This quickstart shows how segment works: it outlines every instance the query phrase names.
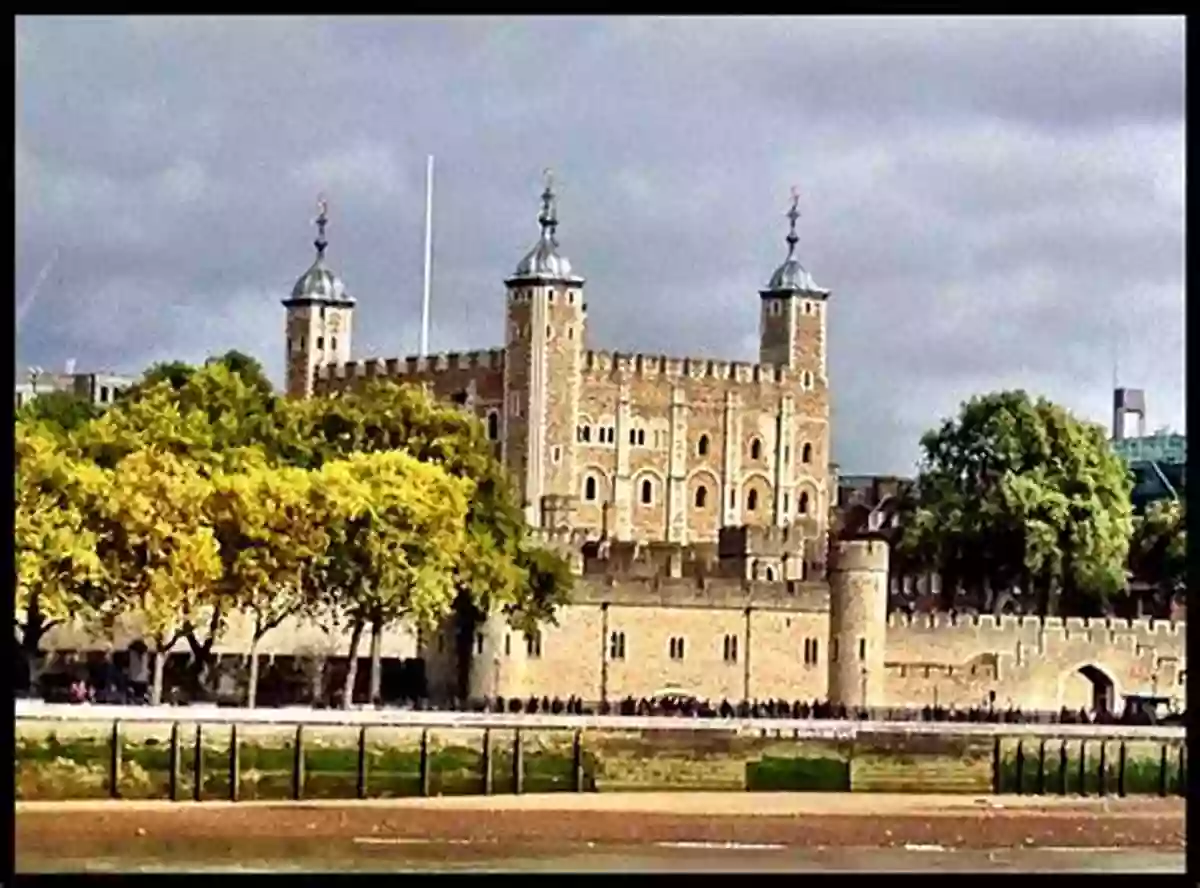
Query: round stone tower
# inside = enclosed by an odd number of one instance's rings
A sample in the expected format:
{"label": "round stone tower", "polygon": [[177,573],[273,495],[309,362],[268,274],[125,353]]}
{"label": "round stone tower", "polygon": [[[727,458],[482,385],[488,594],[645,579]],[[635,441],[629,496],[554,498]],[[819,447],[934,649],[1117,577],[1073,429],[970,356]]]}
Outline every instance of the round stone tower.
{"label": "round stone tower", "polygon": [[503,614],[493,612],[478,628],[469,674],[469,697],[474,700],[499,697],[528,696],[526,679],[527,641],[522,633],[512,629]]}
{"label": "round stone tower", "polygon": [[884,667],[887,621],[889,547],[883,539],[873,538],[835,541],[831,544],[829,577],[830,597],[830,627],[828,658],[828,691],[830,702],[848,707],[882,707],[884,703]]}

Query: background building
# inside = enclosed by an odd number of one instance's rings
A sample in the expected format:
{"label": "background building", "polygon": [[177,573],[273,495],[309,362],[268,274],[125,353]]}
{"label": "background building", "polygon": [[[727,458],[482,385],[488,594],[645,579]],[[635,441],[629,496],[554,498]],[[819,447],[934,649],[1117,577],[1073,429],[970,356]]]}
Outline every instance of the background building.
{"label": "background building", "polygon": [[27,381],[15,384],[14,399],[14,409],[18,409],[40,395],[55,391],[69,392],[84,400],[103,408],[114,402],[119,393],[136,382],[136,378],[125,375],[95,372],[76,373],[73,369],[58,373],[44,371],[39,368],[30,368],[27,373]]}

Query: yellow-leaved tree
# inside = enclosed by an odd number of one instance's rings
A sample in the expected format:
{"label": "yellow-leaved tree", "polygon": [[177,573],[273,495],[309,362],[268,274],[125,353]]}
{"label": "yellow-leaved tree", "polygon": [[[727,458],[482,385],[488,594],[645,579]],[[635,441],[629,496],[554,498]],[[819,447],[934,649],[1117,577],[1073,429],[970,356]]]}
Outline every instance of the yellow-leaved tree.
{"label": "yellow-leaved tree", "polygon": [[85,519],[97,502],[106,500],[110,483],[108,474],[89,462],[78,460],[63,448],[61,438],[52,430],[35,421],[15,424],[15,504],[14,527],[15,569],[15,624],[21,635],[21,646],[34,681],[41,639],[53,625],[74,619],[85,623],[96,614],[101,588],[102,567],[96,552],[96,535]]}
{"label": "yellow-leaved tree", "polygon": [[217,540],[207,521],[205,511],[212,483],[191,461],[158,449],[143,449],[122,458],[113,470],[110,496],[88,517],[97,537],[97,551],[103,565],[106,593],[103,608],[108,617],[131,613],[142,620],[143,636],[154,656],[151,703],[161,703],[164,656],[183,635],[187,626],[212,610],[222,569]]}
{"label": "yellow-leaved tree", "polygon": [[219,545],[222,564],[220,608],[237,607],[252,615],[253,625],[249,656],[248,706],[256,706],[258,679],[258,647],[263,637],[287,618],[311,611],[315,602],[313,584],[307,580],[309,574],[322,559],[329,544],[329,515],[314,495],[313,473],[298,468],[276,468],[247,460],[238,470],[215,473],[207,512]]}

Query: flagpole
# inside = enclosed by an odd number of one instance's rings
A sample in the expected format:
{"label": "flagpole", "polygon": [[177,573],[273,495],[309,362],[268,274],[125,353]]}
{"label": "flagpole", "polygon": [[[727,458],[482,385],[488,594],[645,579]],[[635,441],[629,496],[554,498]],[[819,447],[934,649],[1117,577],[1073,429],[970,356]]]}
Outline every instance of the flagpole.
{"label": "flagpole", "polygon": [[428,350],[431,284],[432,233],[432,196],[434,165],[434,157],[429,155],[427,161],[425,233],[424,280],[422,315],[420,341],[420,356],[425,358],[428,354]]}

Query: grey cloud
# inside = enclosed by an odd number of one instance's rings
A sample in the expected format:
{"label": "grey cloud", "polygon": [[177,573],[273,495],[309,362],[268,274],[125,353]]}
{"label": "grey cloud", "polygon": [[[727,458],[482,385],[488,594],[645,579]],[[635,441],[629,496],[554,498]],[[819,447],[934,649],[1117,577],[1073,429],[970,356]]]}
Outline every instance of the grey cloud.
{"label": "grey cloud", "polygon": [[587,279],[593,347],[755,359],[758,290],[783,256],[787,189],[795,182],[802,192],[801,256],[818,282],[833,290],[830,324],[836,458],[848,471],[906,471],[916,457],[918,435],[976,391],[1022,384],[1103,422],[1116,339],[1125,383],[1148,387],[1152,422],[1182,426],[1182,21],[1178,19],[762,19],[544,18],[19,19],[17,29],[17,301],[57,247],[60,258],[18,335],[17,362],[137,370],[154,360],[245,348],[282,376],[282,298],[311,260],[315,197],[322,190],[333,204],[330,258],[359,302],[356,354],[390,356],[415,350],[420,306],[424,157],[436,154],[434,347],[485,348],[501,341],[502,280],[534,238],[541,170],[557,170],[563,247]]}

